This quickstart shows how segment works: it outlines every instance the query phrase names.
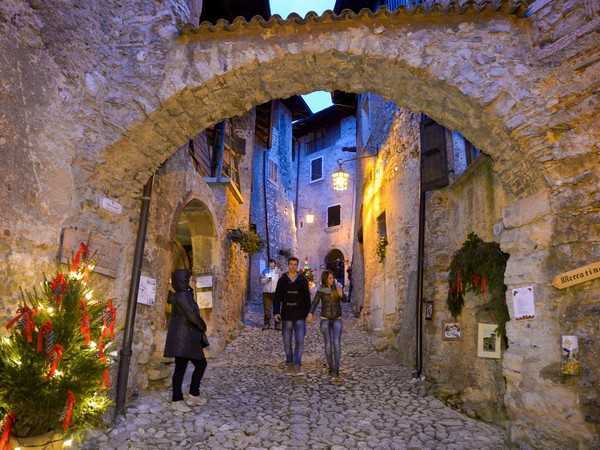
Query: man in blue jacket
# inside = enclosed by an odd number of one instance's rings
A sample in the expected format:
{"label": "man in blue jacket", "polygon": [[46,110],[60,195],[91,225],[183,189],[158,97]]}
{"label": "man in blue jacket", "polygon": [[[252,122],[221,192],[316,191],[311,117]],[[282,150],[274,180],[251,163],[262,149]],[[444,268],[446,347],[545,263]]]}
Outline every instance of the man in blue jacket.
{"label": "man in blue jacket", "polygon": [[299,259],[291,256],[288,260],[288,271],[281,276],[277,284],[274,301],[274,308],[275,318],[282,321],[282,329],[284,349],[286,357],[286,365],[297,375],[301,375],[301,364],[306,328],[306,318],[310,310],[311,303],[308,282],[304,276],[298,271]]}

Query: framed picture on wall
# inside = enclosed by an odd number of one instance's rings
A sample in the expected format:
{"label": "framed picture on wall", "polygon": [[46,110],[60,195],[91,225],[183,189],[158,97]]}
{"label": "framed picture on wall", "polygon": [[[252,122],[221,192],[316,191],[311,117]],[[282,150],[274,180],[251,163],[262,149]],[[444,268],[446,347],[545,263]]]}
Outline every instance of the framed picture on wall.
{"label": "framed picture on wall", "polygon": [[498,324],[480,323],[478,325],[478,357],[483,358],[488,358],[499,359],[501,356],[501,341],[499,333],[497,332]]}
{"label": "framed picture on wall", "polygon": [[431,301],[425,301],[424,303],[425,319],[428,320],[433,320],[433,315],[434,303]]}
{"label": "framed picture on wall", "polygon": [[462,339],[462,331],[460,323],[456,322],[443,322],[442,331],[442,336],[443,340],[453,341]]}

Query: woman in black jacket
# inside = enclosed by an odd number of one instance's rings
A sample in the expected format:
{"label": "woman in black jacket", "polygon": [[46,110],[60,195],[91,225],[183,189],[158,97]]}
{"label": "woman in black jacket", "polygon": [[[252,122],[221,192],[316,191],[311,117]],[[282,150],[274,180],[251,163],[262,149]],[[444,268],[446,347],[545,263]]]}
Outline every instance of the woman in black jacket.
{"label": "woman in black jacket", "polygon": [[174,272],[172,276],[172,286],[176,293],[167,300],[172,306],[172,310],[164,352],[164,357],[175,357],[175,368],[172,380],[172,401],[177,402],[183,400],[182,385],[188,362],[192,362],[194,369],[190,385],[190,404],[199,404],[203,402],[199,397],[199,387],[207,365],[206,359],[203,350],[207,345],[206,334],[207,326],[202,318],[192,290],[189,284],[191,275],[189,270],[181,269]]}
{"label": "woman in black jacket", "polygon": [[339,376],[341,352],[342,316],[341,302],[343,297],[343,292],[340,286],[337,284],[331,271],[326,270],[322,272],[321,285],[316,294],[311,305],[309,321],[312,322],[316,308],[321,302],[320,323],[320,328],[323,335],[326,358],[329,368],[329,374]]}

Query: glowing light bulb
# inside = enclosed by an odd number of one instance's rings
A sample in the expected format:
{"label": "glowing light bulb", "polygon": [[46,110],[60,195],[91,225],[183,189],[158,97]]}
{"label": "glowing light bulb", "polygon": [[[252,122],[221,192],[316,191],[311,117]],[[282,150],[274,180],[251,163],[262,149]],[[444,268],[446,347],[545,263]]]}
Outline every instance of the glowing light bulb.
{"label": "glowing light bulb", "polygon": [[51,315],[53,314],[55,310],[54,307],[50,306],[49,305],[46,309],[49,314]]}
{"label": "glowing light bulb", "polygon": [[90,348],[92,349],[96,349],[97,347],[97,345],[95,341],[91,341],[89,345]]}
{"label": "glowing light bulb", "polygon": [[63,442],[63,447],[71,447],[73,443],[73,439],[68,439]]}

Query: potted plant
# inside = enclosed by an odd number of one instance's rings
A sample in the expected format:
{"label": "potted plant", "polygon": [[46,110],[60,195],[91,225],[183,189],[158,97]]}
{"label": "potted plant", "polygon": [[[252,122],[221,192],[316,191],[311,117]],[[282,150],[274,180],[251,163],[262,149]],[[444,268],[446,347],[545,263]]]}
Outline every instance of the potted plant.
{"label": "potted plant", "polygon": [[87,259],[87,246],[82,243],[71,261],[67,271],[58,270],[52,278],[44,282],[41,291],[35,289],[26,294],[22,292],[22,298],[16,314],[6,325],[9,334],[0,339],[0,449],[11,448],[47,449],[62,448],[63,442],[72,433],[101,424],[103,414],[110,403],[107,393],[110,383],[110,346],[114,337],[116,310],[111,301],[101,301],[96,299],[88,282],[94,264]]}
{"label": "potted plant", "polygon": [[239,245],[242,251],[248,254],[253,254],[261,250],[264,246],[264,242],[256,232],[252,230],[246,231],[239,228],[228,230],[228,238],[233,242]]}

